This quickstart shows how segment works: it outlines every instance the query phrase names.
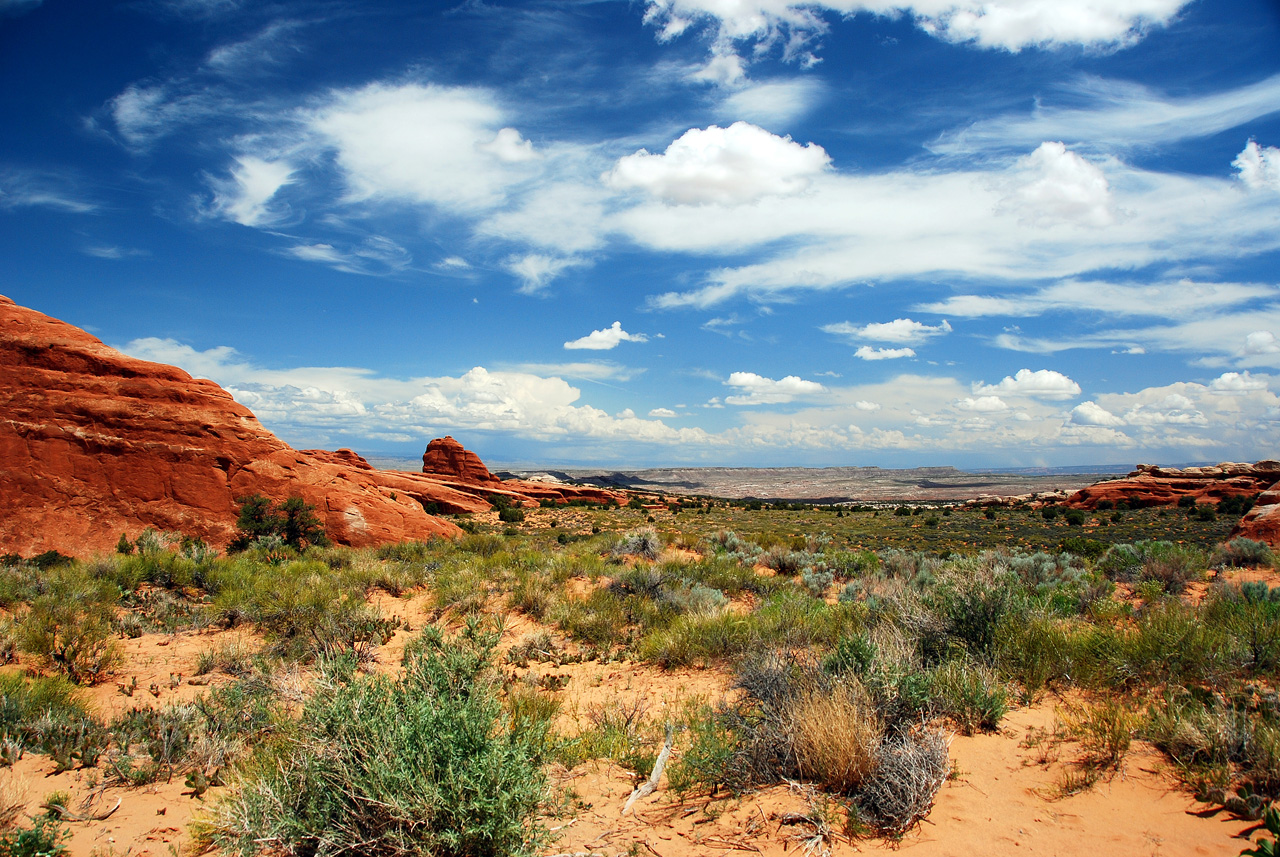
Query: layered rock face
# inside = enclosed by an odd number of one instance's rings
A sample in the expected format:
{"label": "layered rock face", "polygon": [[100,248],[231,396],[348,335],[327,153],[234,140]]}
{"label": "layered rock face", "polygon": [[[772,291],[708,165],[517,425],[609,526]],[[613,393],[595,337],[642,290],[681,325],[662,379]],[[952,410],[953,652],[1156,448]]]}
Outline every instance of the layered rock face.
{"label": "layered rock face", "polygon": [[1065,506],[1093,510],[1103,500],[1115,504],[1123,501],[1136,506],[1175,505],[1183,496],[1190,496],[1198,503],[1217,503],[1230,496],[1251,496],[1265,491],[1280,480],[1280,461],[1265,460],[1252,464],[1230,462],[1208,467],[1164,468],[1153,465],[1140,465],[1124,478],[1100,482],[1076,492],[1065,500]]}
{"label": "layered rock face", "polygon": [[80,329],[0,298],[0,551],[28,554],[53,549],[79,557],[112,549],[122,531],[134,537],[146,526],[182,532],[221,547],[234,535],[240,497],[258,492],[279,500],[297,494],[313,505],[331,537],[340,544],[360,546],[459,533],[452,523],[424,512],[426,502],[447,513],[489,509],[489,503],[420,474],[379,472],[352,451],[296,451],[264,428],[251,413],[214,382],[195,379],[178,368],[128,358]]}
{"label": "layered rock face", "polygon": [[516,479],[503,480],[490,473],[478,455],[466,449],[451,436],[431,440],[423,456],[423,473],[459,491],[486,498],[502,498],[513,506],[536,506],[545,500],[559,504],[577,501],[596,503],[626,503],[628,498],[625,494],[598,488]]}

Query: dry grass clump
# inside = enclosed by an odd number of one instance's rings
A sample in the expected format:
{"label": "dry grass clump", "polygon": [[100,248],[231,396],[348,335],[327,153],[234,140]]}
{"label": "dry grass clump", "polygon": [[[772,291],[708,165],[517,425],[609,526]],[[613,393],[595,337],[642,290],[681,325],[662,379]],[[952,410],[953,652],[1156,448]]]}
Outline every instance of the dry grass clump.
{"label": "dry grass clump", "polygon": [[873,774],[862,783],[858,798],[859,805],[881,832],[891,835],[900,835],[928,815],[936,799],[937,793],[950,774],[947,740],[941,730],[927,729],[914,734],[896,736],[883,741],[879,746]]}
{"label": "dry grass clump", "polygon": [[804,779],[820,783],[828,789],[845,794],[854,793],[876,767],[878,751],[884,732],[883,722],[861,684],[856,682],[844,682],[828,691],[815,688],[803,694],[795,701],[791,710],[794,748],[800,774]]}

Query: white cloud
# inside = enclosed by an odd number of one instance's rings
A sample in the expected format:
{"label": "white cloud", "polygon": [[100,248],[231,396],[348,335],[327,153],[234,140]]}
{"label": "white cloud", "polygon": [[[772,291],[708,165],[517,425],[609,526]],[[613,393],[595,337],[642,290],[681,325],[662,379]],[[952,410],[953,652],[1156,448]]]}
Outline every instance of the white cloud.
{"label": "white cloud", "polygon": [[51,174],[12,169],[0,169],[0,210],[34,207],[48,208],[71,213],[93,213],[99,206],[83,197],[67,178]]}
{"label": "white cloud", "polygon": [[610,327],[600,330],[596,330],[576,340],[564,343],[564,349],[610,350],[625,341],[645,343],[649,338],[643,334],[632,334],[622,330],[620,322],[616,321]]}
{"label": "white cloud", "polygon": [[1039,227],[1048,227],[1064,223],[1095,227],[1110,226],[1115,220],[1113,200],[1106,176],[1100,168],[1067,149],[1062,142],[1044,142],[1034,152],[1018,161],[1012,187],[1002,201],[1002,207],[1015,213],[1020,219]]}
{"label": "white cloud", "polygon": [[140,149],[145,148],[177,128],[227,110],[228,106],[213,90],[194,88],[187,92],[173,92],[168,85],[149,85],[132,84],[108,102],[107,107],[118,132],[128,145]]}
{"label": "white cloud", "polygon": [[540,157],[534,149],[531,141],[524,139],[517,129],[507,127],[499,130],[491,142],[477,145],[480,150],[492,154],[501,161],[508,163],[518,163],[526,161],[535,160]]}
{"label": "white cloud", "polygon": [[272,162],[248,155],[237,157],[229,180],[209,178],[210,183],[214,188],[214,196],[210,208],[210,214],[250,227],[260,227],[278,222],[287,215],[287,209],[269,207],[271,200],[282,187],[293,182],[294,168],[284,161]]}
{"label": "white cloud", "polygon": [[608,185],[618,190],[639,189],[664,202],[677,205],[698,205],[712,203],[735,205],[752,202],[771,195],[791,195],[806,190],[812,179],[828,167],[830,159],[823,148],[813,143],[802,145],[745,122],[735,122],[726,129],[713,125],[705,129],[691,129],[669,145],[663,154],[652,154],[643,149],[620,159],[604,179]]}
{"label": "white cloud", "polygon": [[953,154],[1018,150],[1049,140],[1060,140],[1070,145],[1086,145],[1098,151],[1114,152],[1132,147],[1172,144],[1177,141],[1207,137],[1280,111],[1280,73],[1255,83],[1234,89],[1176,99],[1136,83],[1085,76],[1062,88],[1059,105],[1054,104],[1052,95],[1038,98],[1036,108],[1030,115],[1010,114],[981,121],[942,135],[931,147],[936,153]]}
{"label": "white cloud", "polygon": [[1086,401],[1075,407],[1071,412],[1071,421],[1077,425],[1115,427],[1124,425],[1125,421],[1101,407],[1096,402]]}
{"label": "white cloud", "polygon": [[878,403],[864,400],[859,400],[854,402],[854,407],[861,411],[873,412],[881,410],[882,406]]}
{"label": "white cloud", "polygon": [[741,395],[726,396],[724,400],[727,404],[743,406],[788,403],[799,397],[809,397],[823,392],[825,388],[819,383],[802,379],[797,376],[786,376],[778,381],[749,372],[733,372],[724,384],[742,391]]}
{"label": "white cloud", "polygon": [[659,418],[671,418],[679,416],[675,411],[667,408],[658,407],[651,409],[648,413],[648,417]]}
{"label": "white cloud", "polygon": [[1280,301],[1280,290],[1276,286],[1252,283],[1226,283],[1200,282],[1184,279],[1175,282],[1130,283],[1087,280],[1066,280],[1034,291],[1002,296],[957,295],[942,301],[916,306],[921,311],[965,317],[1030,317],[1053,311],[1085,312],[1098,316],[1145,316],[1178,319],[1215,313],[1255,301]]}
{"label": "white cloud", "polygon": [[1250,140],[1246,146],[1233,161],[1232,165],[1237,169],[1239,180],[1251,189],[1280,191],[1280,148],[1272,147],[1260,147],[1254,140]]}
{"label": "white cloud", "polygon": [[535,294],[566,270],[586,264],[582,259],[553,257],[542,254],[528,254],[520,257],[510,257],[506,262],[506,269],[523,281],[519,291],[525,294]]}
{"label": "white cloud", "polygon": [[918,344],[931,338],[952,332],[951,325],[945,320],[939,325],[931,326],[906,318],[900,318],[888,323],[870,323],[860,326],[847,322],[824,325],[820,329],[828,333],[857,339],[902,344]]}
{"label": "white cloud", "polygon": [[492,208],[504,200],[506,187],[522,178],[519,161],[524,147],[517,131],[503,127],[504,114],[487,90],[426,84],[387,85],[376,83],[357,89],[334,92],[327,103],[303,116],[311,131],[333,150],[347,181],[350,201],[380,199],[424,203],[465,212]]}
{"label": "white cloud", "polygon": [[134,248],[129,248],[112,245],[92,245],[84,248],[83,253],[100,259],[117,260],[150,255],[147,251]]}
{"label": "white cloud", "polygon": [[301,244],[285,249],[283,254],[300,260],[325,264],[343,272],[370,275],[392,274],[402,271],[411,264],[412,258],[408,251],[393,241],[381,236],[371,236],[358,243],[340,249],[329,243]]}
{"label": "white cloud", "polygon": [[676,445],[714,442],[702,429],[673,429],[658,421],[615,415],[580,403],[581,392],[560,378],[474,368],[460,376],[423,377],[404,380],[381,377],[368,370],[345,367],[312,367],[277,370],[260,368],[227,346],[198,351],[174,340],[150,338],[132,341],[120,349],[134,357],[177,365],[196,375],[217,381],[254,412],[269,428],[304,435],[319,428],[369,436],[395,434],[429,438],[445,430],[499,431],[537,440],[613,440]]}
{"label": "white cloud", "polygon": [[1265,377],[1252,376],[1248,371],[1242,373],[1228,372],[1216,378],[1210,383],[1209,388],[1211,392],[1223,394],[1235,394],[1256,392],[1268,389]]}
{"label": "white cloud", "polygon": [[893,348],[873,348],[869,346],[861,346],[854,352],[854,356],[860,359],[871,361],[916,357],[916,352],[911,347]]}
{"label": "white cloud", "polygon": [[644,369],[635,369],[610,361],[591,361],[589,362],[542,363],[521,363],[510,366],[502,365],[496,368],[538,375],[545,377],[560,376],[589,381],[627,381],[643,373]]}
{"label": "white cloud", "polygon": [[785,126],[807,115],[825,95],[825,88],[819,80],[811,77],[798,77],[789,79],[750,83],[734,91],[725,98],[716,109],[718,114],[731,122],[743,120],[762,126]]}
{"label": "white cloud", "polygon": [[1025,396],[1053,400],[1064,400],[1080,395],[1081,389],[1079,385],[1068,377],[1054,370],[1039,370],[1033,371],[1025,368],[1017,371],[1014,376],[1007,376],[995,385],[976,383],[972,386],[975,395],[1000,395]]}
{"label": "white cloud", "polygon": [[1269,331],[1255,331],[1248,334],[1243,349],[1239,352],[1240,356],[1248,356],[1280,353],[1280,342],[1274,334]]}
{"label": "white cloud", "polygon": [[1011,164],[983,169],[926,171],[907,168],[876,174],[825,174],[816,178],[804,198],[770,197],[749,206],[715,206],[708,212],[693,207],[642,204],[616,214],[611,225],[642,246],[657,251],[727,255],[757,252],[746,264],[710,270],[699,287],[649,297],[655,308],[710,307],[742,295],[763,302],[782,299],[790,292],[844,288],[858,284],[915,278],[963,277],[973,280],[1003,281],[1068,279],[1102,269],[1135,269],[1248,258],[1280,248],[1280,209],[1269,194],[1244,194],[1232,179],[1146,171],[1115,162],[1107,165],[1107,174],[1117,218],[1107,229],[1074,226],[1046,229],[1021,218],[1006,205],[1008,183],[1020,170]]}
{"label": "white cloud", "polygon": [[1008,406],[999,396],[989,395],[975,398],[971,397],[962,398],[956,402],[956,406],[959,410],[983,413],[994,413],[1008,410]]}
{"label": "white cloud", "polygon": [[[942,40],[1016,52],[1029,47],[1051,48],[1078,45],[1094,48],[1119,48],[1135,43],[1151,28],[1169,23],[1189,0],[896,0],[822,0],[815,2],[781,0],[649,0],[644,21],[657,27],[660,42],[675,39],[697,24],[711,28],[711,64],[729,65],[726,60],[741,42],[754,42],[753,53],[758,55],[780,43],[785,58],[808,66],[818,61],[807,47],[828,30],[824,13],[850,16],[860,13],[910,16],[920,28]],[[708,71],[707,78],[735,82],[741,75]]]}

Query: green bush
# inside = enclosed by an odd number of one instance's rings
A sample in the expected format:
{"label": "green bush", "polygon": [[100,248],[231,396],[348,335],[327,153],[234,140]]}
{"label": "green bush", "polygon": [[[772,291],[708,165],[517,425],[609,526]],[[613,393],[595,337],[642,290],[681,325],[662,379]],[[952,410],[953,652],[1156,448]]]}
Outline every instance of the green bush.
{"label": "green bush", "polygon": [[496,636],[480,633],[474,622],[458,640],[447,643],[434,633],[408,654],[401,678],[329,673],[306,705],[295,738],[263,751],[230,796],[218,804],[209,821],[213,842],[224,850],[245,855],[341,853],[394,857],[410,854],[460,856],[533,854],[547,839],[536,813],[546,790],[541,766],[546,746],[545,723],[523,719],[524,729],[504,716],[493,682],[491,659]]}
{"label": "green bush", "polygon": [[1214,549],[1210,559],[1210,564],[1215,567],[1273,567],[1275,563],[1275,555],[1268,544],[1242,537],[1238,537]]}
{"label": "green bush", "polygon": [[270,499],[260,494],[237,499],[241,505],[237,522],[238,534],[227,549],[232,552],[239,552],[247,549],[257,541],[278,537],[286,546],[300,551],[311,545],[326,547],[331,543],[325,532],[322,524],[314,514],[314,507],[299,496],[291,497],[274,506]]}

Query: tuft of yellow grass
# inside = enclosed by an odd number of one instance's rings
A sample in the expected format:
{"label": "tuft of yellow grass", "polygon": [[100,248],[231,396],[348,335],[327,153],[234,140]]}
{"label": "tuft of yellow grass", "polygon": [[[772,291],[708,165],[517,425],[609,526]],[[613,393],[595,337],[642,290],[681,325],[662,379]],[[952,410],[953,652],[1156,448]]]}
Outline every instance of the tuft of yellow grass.
{"label": "tuft of yellow grass", "polygon": [[884,726],[865,690],[859,683],[844,683],[829,691],[812,690],[798,699],[793,712],[792,726],[799,770],[805,779],[820,783],[829,790],[847,794],[853,792],[875,769],[878,749],[884,735]]}

